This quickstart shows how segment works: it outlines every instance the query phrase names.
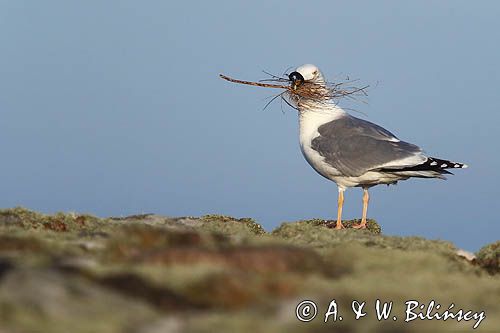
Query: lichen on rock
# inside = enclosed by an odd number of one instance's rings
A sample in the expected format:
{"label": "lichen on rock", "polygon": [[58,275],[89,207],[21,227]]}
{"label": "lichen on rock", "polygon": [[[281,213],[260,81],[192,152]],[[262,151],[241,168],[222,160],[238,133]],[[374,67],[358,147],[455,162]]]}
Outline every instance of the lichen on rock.
{"label": "lichen on rock", "polygon": [[[461,307],[485,311],[490,314],[480,329],[494,331],[500,324],[498,298],[500,294],[500,274],[489,275],[498,271],[498,242],[483,248],[474,261],[465,260],[456,247],[449,242],[415,237],[382,236],[379,224],[369,219],[367,230],[356,230],[349,228],[360,220],[345,221],[346,230],[331,229],[334,222],[316,219],[285,223],[268,233],[255,220],[221,215],[207,215],[200,217],[171,217],[149,214],[104,218],[75,213],[41,214],[22,208],[0,210],[0,317],[2,328],[14,332],[160,332],[287,332],[359,331],[394,332],[442,331],[469,332],[471,326],[466,323],[421,322],[410,325],[378,322],[373,314],[365,320],[356,321],[347,315],[352,299],[374,302],[377,298],[394,301],[395,312],[402,313],[405,299],[437,300],[444,304],[452,302]],[[337,299],[347,318],[333,326],[324,323],[321,317],[307,324],[299,323],[295,317],[295,306],[303,299],[313,299],[323,311],[331,299]]]}
{"label": "lichen on rock", "polygon": [[500,240],[491,244],[489,244],[481,248],[477,254],[476,260],[479,265],[484,268],[489,272],[493,274],[500,273]]}

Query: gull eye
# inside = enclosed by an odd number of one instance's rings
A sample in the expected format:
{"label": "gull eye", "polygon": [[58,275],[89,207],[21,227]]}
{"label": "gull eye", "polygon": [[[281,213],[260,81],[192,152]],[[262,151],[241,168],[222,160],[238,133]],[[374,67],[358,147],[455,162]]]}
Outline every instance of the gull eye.
{"label": "gull eye", "polygon": [[295,71],[289,74],[289,80],[293,82],[303,82],[304,80],[303,76],[299,73]]}
{"label": "gull eye", "polygon": [[289,78],[291,82],[291,87],[293,90],[297,90],[297,89],[304,81],[304,80],[303,76],[299,73],[295,71],[289,74]]}

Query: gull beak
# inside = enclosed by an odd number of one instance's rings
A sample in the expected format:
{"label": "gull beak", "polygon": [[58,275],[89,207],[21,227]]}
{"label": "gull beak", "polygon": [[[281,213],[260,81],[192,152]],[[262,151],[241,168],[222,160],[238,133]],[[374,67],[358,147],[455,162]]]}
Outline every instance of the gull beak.
{"label": "gull beak", "polygon": [[297,88],[303,83],[303,81],[299,79],[296,79],[292,81],[292,88],[294,91],[298,89]]}

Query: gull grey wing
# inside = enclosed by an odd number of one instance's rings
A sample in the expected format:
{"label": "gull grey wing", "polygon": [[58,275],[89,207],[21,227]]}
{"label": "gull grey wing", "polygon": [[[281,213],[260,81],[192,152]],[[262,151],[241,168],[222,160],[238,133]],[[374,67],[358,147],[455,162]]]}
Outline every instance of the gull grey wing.
{"label": "gull grey wing", "polygon": [[423,162],[427,159],[418,146],[398,140],[392,133],[375,124],[351,116],[347,116],[320,126],[318,130],[320,135],[312,140],[311,147],[324,157],[326,162],[346,176],[359,176],[370,170],[376,170],[382,167],[386,169],[416,165]]}
{"label": "gull grey wing", "polygon": [[394,134],[380,126],[365,120],[346,114],[346,115],[336,120],[335,119],[335,123],[329,126],[324,125],[320,127],[320,134],[327,136],[332,136],[338,133],[342,130],[349,132],[352,136],[357,134],[370,137],[382,140],[399,141],[399,140]]}

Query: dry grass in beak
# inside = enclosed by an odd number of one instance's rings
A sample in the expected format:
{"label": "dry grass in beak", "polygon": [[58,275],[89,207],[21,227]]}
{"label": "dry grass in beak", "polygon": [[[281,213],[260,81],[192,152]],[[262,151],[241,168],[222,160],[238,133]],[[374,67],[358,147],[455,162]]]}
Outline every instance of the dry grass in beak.
{"label": "dry grass in beak", "polygon": [[[317,84],[310,82],[304,81],[297,85],[294,85],[289,79],[271,75],[271,79],[262,80],[262,81],[273,82],[278,82],[283,84],[274,84],[268,83],[247,81],[234,79],[220,73],[221,78],[230,82],[261,87],[283,89],[284,91],[275,97],[281,97],[282,99],[285,93],[291,100],[308,99],[316,101],[323,101],[334,100],[346,97],[353,99],[362,96],[367,96],[366,89],[370,86],[366,86],[359,88],[346,85],[353,81],[348,81],[336,83]],[[286,100],[284,101],[290,105]]]}

